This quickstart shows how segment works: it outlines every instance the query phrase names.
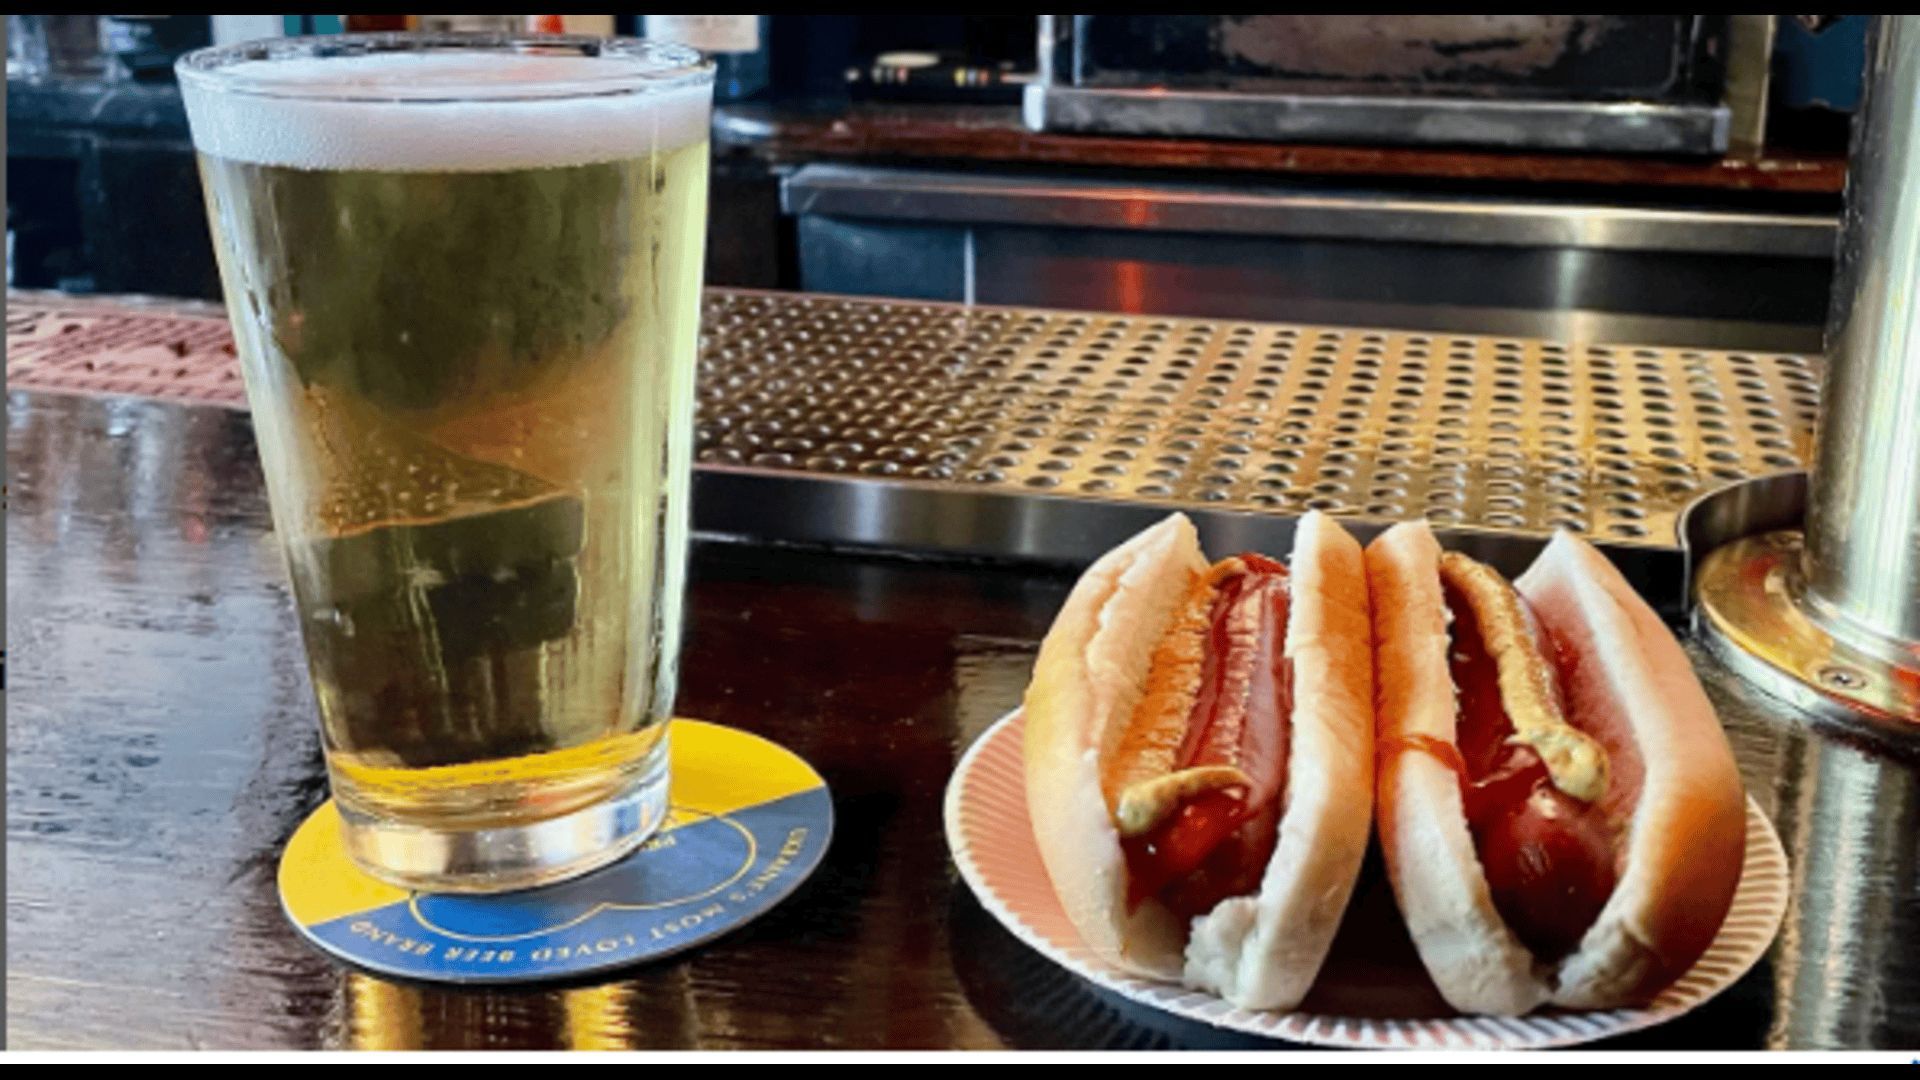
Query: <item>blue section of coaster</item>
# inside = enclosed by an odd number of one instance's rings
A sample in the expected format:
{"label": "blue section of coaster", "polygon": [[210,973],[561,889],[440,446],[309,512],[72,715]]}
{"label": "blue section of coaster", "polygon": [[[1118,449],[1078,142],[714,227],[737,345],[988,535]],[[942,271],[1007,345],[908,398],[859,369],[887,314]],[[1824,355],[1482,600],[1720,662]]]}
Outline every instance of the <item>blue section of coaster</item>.
{"label": "blue section of coaster", "polygon": [[[384,974],[424,980],[469,983],[563,979],[660,958],[701,944],[755,919],[796,889],[821,861],[830,840],[833,813],[828,789],[814,776],[814,786],[756,803],[727,809],[698,809],[677,799],[661,832],[627,859],[580,878],[534,890],[492,896],[409,893],[372,883],[365,904],[335,904],[334,916],[296,925],[313,943],[341,959]],[[330,804],[322,808],[289,846],[287,865],[299,864],[299,874],[282,873],[282,892],[290,913],[313,909],[301,897],[339,893],[341,881],[329,874],[366,876],[341,855],[335,867],[325,833],[339,827]],[[762,740],[728,730],[728,738],[743,737],[783,756],[786,751]]]}

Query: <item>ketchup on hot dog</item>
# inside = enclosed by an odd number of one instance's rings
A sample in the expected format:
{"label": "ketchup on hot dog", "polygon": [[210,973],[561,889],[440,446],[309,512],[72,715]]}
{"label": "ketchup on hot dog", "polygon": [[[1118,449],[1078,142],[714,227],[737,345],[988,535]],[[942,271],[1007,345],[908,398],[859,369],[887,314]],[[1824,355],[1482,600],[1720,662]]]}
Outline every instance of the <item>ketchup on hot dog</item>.
{"label": "ketchup on hot dog", "polygon": [[[1522,943],[1540,959],[1555,960],[1572,952],[1605,905],[1616,884],[1616,834],[1596,798],[1580,798],[1561,789],[1540,753],[1518,736],[1501,686],[1500,666],[1487,643],[1475,605],[1467,597],[1456,574],[1443,574],[1444,603],[1449,613],[1449,670],[1458,700],[1455,743],[1418,735],[1384,739],[1376,751],[1384,757],[1410,750],[1425,753],[1448,766],[1459,779],[1466,820],[1497,912]],[[1557,648],[1529,637],[1523,639],[1547,667],[1563,670],[1566,661]],[[1491,569],[1474,565],[1483,582],[1497,582],[1518,613],[1524,603]],[[1565,716],[1554,681],[1555,713]],[[1448,556],[1451,572],[1461,566]]]}
{"label": "ketchup on hot dog", "polygon": [[1596,802],[1579,800],[1557,788],[1539,754],[1529,746],[1512,742],[1516,732],[1501,693],[1498,667],[1482,636],[1478,614],[1450,582],[1444,591],[1452,617],[1449,662],[1458,697],[1457,753],[1466,816],[1496,909],[1518,938],[1538,957],[1553,960],[1572,951],[1605,904],[1615,885],[1615,856],[1612,832]]}
{"label": "ketchup on hot dog", "polygon": [[1255,553],[1239,556],[1240,571],[1218,582],[1209,610],[1205,652],[1199,682],[1171,768],[1176,773],[1208,766],[1233,766],[1244,775],[1244,783],[1188,794],[1150,829],[1121,841],[1129,866],[1129,905],[1157,896],[1182,919],[1204,914],[1224,898],[1253,892],[1277,842],[1277,821],[1286,775],[1291,672],[1283,652],[1289,608],[1287,570],[1279,563]]}

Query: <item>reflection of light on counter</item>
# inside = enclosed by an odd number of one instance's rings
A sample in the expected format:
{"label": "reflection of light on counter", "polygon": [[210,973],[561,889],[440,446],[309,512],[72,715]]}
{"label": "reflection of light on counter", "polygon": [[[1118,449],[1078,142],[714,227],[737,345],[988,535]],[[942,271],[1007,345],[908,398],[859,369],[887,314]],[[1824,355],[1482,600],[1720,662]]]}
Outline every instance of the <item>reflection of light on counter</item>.
{"label": "reflection of light on counter", "polygon": [[345,993],[349,1013],[348,1044],[351,1048],[383,1050],[416,1049],[423,1047],[424,1028],[421,1011],[421,992],[416,988],[351,971],[345,974]]}
{"label": "reflection of light on counter", "polygon": [[1884,1022],[1906,959],[1896,951],[1868,954],[1865,943],[1899,940],[1902,906],[1912,904],[1920,858],[1911,838],[1920,826],[1920,780],[1850,747],[1796,733],[1789,735],[1778,776],[1787,787],[1778,810],[1780,829],[1793,838],[1789,848],[1806,854],[1791,869],[1795,901],[1775,949],[1775,1018],[1766,1040],[1776,1049],[1871,1045]]}
{"label": "reflection of light on counter", "polygon": [[1144,263],[1136,260],[1123,260],[1115,263],[1113,270],[1115,285],[1116,310],[1125,313],[1139,313],[1143,311],[1146,297],[1146,268]]}
{"label": "reflection of light on counter", "polygon": [[566,1047],[577,1050],[610,1050],[633,1049],[636,1045],[629,1017],[630,989],[626,984],[616,984],[563,991],[564,1028]]}
{"label": "reflection of light on counter", "polygon": [[952,744],[956,759],[991,725],[1019,704],[1034,661],[1034,644],[1026,639],[963,634],[957,636],[952,683],[954,720]]}
{"label": "reflection of light on counter", "polygon": [[[1557,314],[1567,317],[1577,316],[1581,298],[1581,284],[1585,275],[1582,260],[1575,258],[1577,252],[1563,251],[1553,260],[1552,293],[1552,302]],[[1574,336],[1563,336],[1562,340],[1585,341],[1593,339]]]}

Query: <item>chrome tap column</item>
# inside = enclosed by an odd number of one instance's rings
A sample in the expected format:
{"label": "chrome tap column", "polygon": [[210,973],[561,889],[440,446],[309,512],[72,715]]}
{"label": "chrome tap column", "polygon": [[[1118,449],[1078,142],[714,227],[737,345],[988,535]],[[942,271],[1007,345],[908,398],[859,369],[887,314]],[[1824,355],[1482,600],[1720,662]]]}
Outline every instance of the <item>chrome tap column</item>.
{"label": "chrome tap column", "polygon": [[1722,656],[1765,688],[1825,714],[1905,736],[1920,737],[1920,16],[1880,16],[1869,39],[1866,91],[1854,125],[1846,203],[1826,344],[1827,363],[1804,534],[1792,531],[1747,538],[1721,548],[1703,560],[1696,578],[1696,623]]}
{"label": "chrome tap column", "polygon": [[1864,633],[1908,643],[1920,642],[1920,16],[1883,17],[1870,50],[1866,95],[1854,134],[1845,211],[1827,339],[1828,362],[1806,528],[1807,597],[1837,622],[1852,624]]}

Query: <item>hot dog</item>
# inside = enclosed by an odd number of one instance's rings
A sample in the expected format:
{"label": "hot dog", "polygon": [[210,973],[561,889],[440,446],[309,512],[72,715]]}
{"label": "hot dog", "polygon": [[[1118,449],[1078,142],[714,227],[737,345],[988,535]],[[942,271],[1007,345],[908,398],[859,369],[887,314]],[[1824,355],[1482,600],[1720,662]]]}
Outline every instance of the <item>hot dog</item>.
{"label": "hot dog", "polygon": [[1406,523],[1388,530],[1366,550],[1375,632],[1378,812],[1381,843],[1395,895],[1424,964],[1450,1005],[1467,1012],[1518,1014],[1547,1003],[1578,1008],[1614,1007],[1644,1001],[1694,964],[1723,921],[1740,876],[1744,839],[1743,793],[1729,745],[1684,653],[1667,629],[1603,556],[1570,534],[1557,534],[1527,573],[1511,584],[1490,568],[1440,548],[1424,523]]}
{"label": "hot dog", "polygon": [[1290,567],[1254,553],[1207,563],[1188,519],[1174,514],[1098,559],[1078,581],[1042,644],[1024,704],[1027,795],[1036,841],[1061,904],[1090,948],[1117,967],[1210,990],[1245,1008],[1288,1008],[1301,1000],[1318,972],[1360,870],[1371,828],[1373,748],[1371,633],[1363,551],[1333,520],[1314,512],[1299,522]]}

